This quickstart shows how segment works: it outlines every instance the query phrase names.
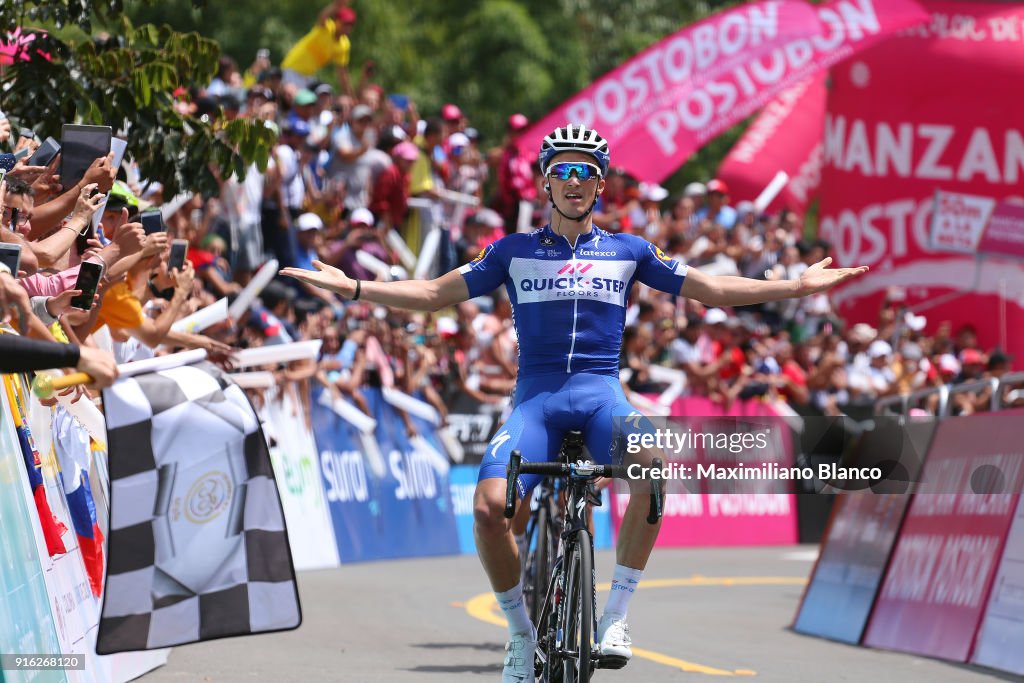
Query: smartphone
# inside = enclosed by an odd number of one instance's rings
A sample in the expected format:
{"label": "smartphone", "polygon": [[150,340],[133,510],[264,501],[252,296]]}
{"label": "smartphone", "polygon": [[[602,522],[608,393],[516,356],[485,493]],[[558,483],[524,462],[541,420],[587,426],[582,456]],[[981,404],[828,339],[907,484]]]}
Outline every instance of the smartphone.
{"label": "smartphone", "polygon": [[61,146],[62,151],[60,177],[63,187],[72,187],[80,181],[89,167],[96,159],[108,155],[111,149],[112,127],[106,126],[63,124]]}
{"label": "smartphone", "polygon": [[270,56],[270,50],[267,48],[259,48],[256,54],[257,59],[269,60]]}
{"label": "smartphone", "polygon": [[103,272],[103,265],[87,261],[81,263],[78,277],[75,288],[83,293],[71,299],[70,305],[75,308],[88,311],[92,308],[94,298]]}
{"label": "smartphone", "polygon": [[0,262],[10,268],[12,275],[16,278],[20,265],[20,259],[22,246],[19,244],[0,243]]}
{"label": "smartphone", "polygon": [[183,269],[189,243],[187,240],[179,239],[174,239],[172,243],[168,267],[170,271]]}
{"label": "smartphone", "polygon": [[145,234],[149,235],[158,232],[165,232],[166,228],[160,211],[151,211],[141,214],[141,223],[144,229]]}
{"label": "smartphone", "polygon": [[28,166],[48,166],[60,151],[62,146],[52,137],[47,137],[46,139],[34,153],[27,163]]}
{"label": "smartphone", "polygon": [[13,153],[13,155],[15,160],[17,161],[22,159],[29,155],[30,151],[29,147],[24,147]]}

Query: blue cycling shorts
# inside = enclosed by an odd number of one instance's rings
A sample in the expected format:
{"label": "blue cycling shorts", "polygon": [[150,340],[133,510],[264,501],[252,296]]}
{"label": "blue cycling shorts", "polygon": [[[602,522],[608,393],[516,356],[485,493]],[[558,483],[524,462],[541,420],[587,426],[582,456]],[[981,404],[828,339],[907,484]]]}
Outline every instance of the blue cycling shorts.
{"label": "blue cycling shorts", "polygon": [[[571,375],[559,373],[518,378],[512,414],[490,441],[482,459],[478,480],[506,477],[506,469],[512,450],[519,449],[525,462],[548,462],[556,460],[564,435],[570,430],[580,430],[584,436],[585,456],[597,464],[619,463],[624,439],[631,432],[645,433],[654,429],[650,421],[628,402],[617,377],[605,375],[580,373]],[[521,475],[518,482],[519,496],[524,497],[540,482],[540,475]]]}

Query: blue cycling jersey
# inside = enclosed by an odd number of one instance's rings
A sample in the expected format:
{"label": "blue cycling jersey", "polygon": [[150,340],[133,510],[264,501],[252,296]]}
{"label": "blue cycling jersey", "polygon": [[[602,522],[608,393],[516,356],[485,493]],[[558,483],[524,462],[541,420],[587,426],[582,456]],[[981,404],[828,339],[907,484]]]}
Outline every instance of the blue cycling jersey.
{"label": "blue cycling jersey", "polygon": [[504,282],[510,298],[519,345],[519,377],[556,373],[591,373],[617,376],[628,294],[636,281],[664,292],[678,294],[686,275],[687,268],[644,239],[629,234],[613,234],[596,227],[579,237],[575,245],[546,226],[530,233],[510,234],[484,249],[474,260],[458,269],[466,281],[471,297],[487,294]]}

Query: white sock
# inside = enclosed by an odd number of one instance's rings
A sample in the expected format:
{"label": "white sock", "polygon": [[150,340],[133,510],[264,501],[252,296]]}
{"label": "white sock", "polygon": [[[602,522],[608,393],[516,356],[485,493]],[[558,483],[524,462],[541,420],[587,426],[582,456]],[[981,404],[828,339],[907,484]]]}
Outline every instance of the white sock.
{"label": "white sock", "polygon": [[507,618],[510,634],[528,633],[532,632],[532,625],[523,596],[523,590],[522,581],[512,589],[502,592],[495,592],[495,596],[499,605]]}
{"label": "white sock", "polygon": [[628,604],[636,590],[643,574],[643,570],[635,569],[616,564],[613,575],[610,594],[605,609],[605,615],[612,614],[625,618],[628,611]]}

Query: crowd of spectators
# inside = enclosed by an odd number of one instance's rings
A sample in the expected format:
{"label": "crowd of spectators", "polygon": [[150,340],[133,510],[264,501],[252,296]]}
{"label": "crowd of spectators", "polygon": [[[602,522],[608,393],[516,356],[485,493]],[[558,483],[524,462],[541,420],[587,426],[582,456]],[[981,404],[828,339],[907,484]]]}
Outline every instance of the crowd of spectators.
{"label": "crowd of spectators", "polygon": [[[22,245],[20,273],[0,274],[0,303],[21,331],[43,339],[62,336],[87,347],[111,342],[118,363],[180,348],[204,348],[217,361],[228,363],[232,350],[304,339],[324,340],[319,364],[278,370],[282,379],[308,380],[366,410],[361,386],[394,386],[431,402],[443,416],[460,393],[484,404],[507,405],[518,367],[510,303],[503,289],[436,314],[395,312],[289,281],[274,280],[244,316],[195,334],[171,331],[173,322],[224,297],[234,298],[266,262],[311,269],[316,259],[362,279],[432,276],[464,263],[502,235],[543,225],[551,213],[535,158],[514,143],[530,122],[521,113],[510,114],[503,140],[482,140],[468,113],[452,102],[424,118],[413,100],[375,83],[372,63],[363,64],[357,83],[349,82],[349,40],[358,40],[358,15],[344,1],[324,7],[314,26],[277,67],[263,50],[244,71],[226,56],[214,81],[179,93],[177,106],[194,116],[259,119],[279,135],[265,171],[251,164],[244,177],[224,179],[218,196],[163,197],[159,183],[137,178],[127,162],[117,169],[109,157],[98,158],[75,187],[61,187],[51,167],[34,169],[8,155],[0,241]],[[891,289],[876,323],[845,326],[826,295],[724,311],[636,286],[631,295],[622,352],[623,379],[631,392],[656,395],[666,383],[651,376],[655,364],[685,372],[685,393],[726,402],[765,395],[830,414],[931,385],[1002,376],[1013,360],[997,349],[982,350],[970,327],[925,334],[926,318],[905,308],[902,291]],[[722,180],[690,184],[677,196],[613,168],[594,214],[594,223],[607,231],[640,234],[683,262],[716,273],[791,280],[832,251],[827,241],[807,239],[802,217],[791,212],[760,214],[749,201],[733,204]],[[79,266],[84,260],[104,264],[104,275],[90,311],[70,307]],[[962,414],[986,409],[990,396],[983,391],[957,396],[954,409]],[[167,231],[145,234],[137,221],[140,211],[163,209]],[[167,272],[170,241],[189,240],[188,261],[183,269]],[[0,126],[0,143],[14,150],[39,145],[32,136],[15,136],[10,126]],[[338,88],[314,78],[331,63],[338,68]],[[108,192],[98,232],[91,232],[92,218]],[[104,325],[111,338],[95,338]]]}

